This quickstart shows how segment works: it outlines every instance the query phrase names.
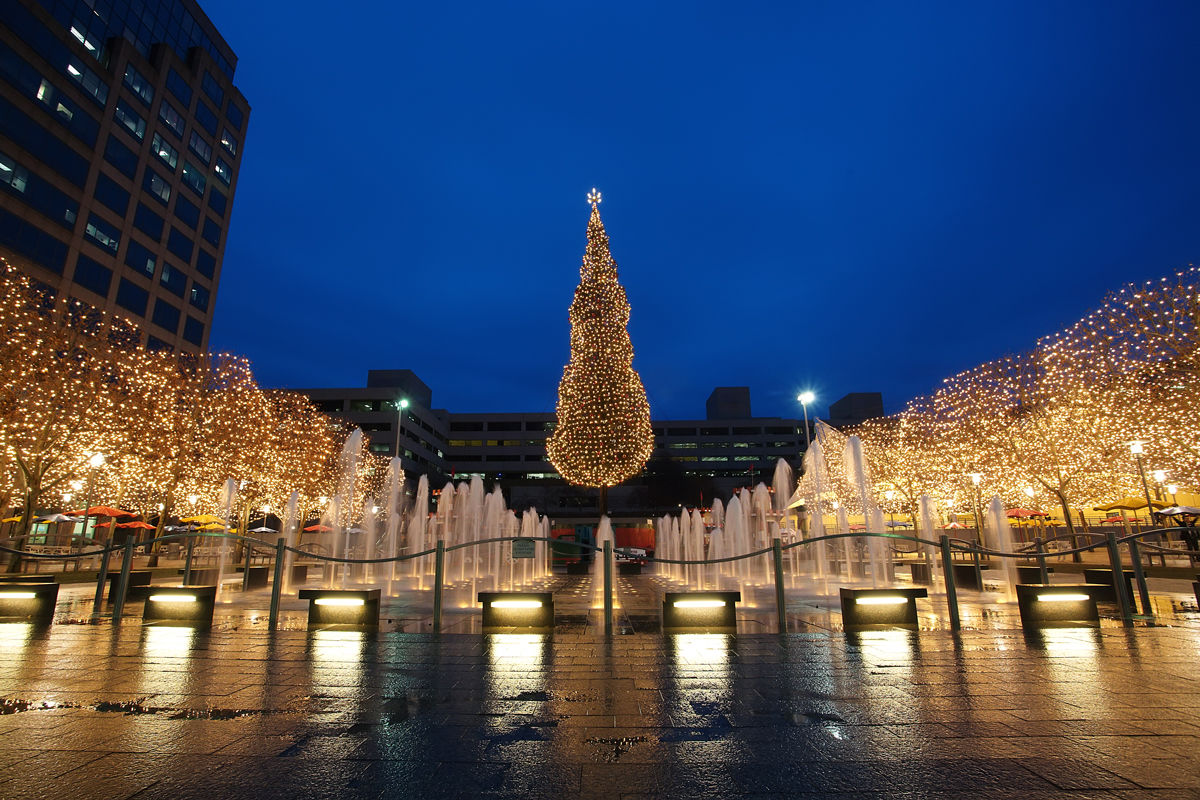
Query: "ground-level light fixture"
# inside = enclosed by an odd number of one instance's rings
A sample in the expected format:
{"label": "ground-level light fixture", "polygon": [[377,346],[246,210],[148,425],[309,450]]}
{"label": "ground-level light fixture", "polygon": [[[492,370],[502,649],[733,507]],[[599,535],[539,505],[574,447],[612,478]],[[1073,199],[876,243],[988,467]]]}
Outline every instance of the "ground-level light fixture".
{"label": "ground-level light fixture", "polygon": [[664,596],[662,619],[663,631],[667,633],[736,633],[736,604],[741,601],[741,593],[737,591],[698,591],[694,592],[667,592]]}
{"label": "ground-level light fixture", "polygon": [[159,624],[187,625],[202,628],[211,627],[215,605],[217,588],[216,584],[172,587],[155,586],[146,597],[143,613],[143,622]]}
{"label": "ground-level light fixture", "polygon": [[377,628],[379,623],[380,589],[301,589],[298,594],[299,598],[309,600],[308,628],[332,627]]}
{"label": "ground-level light fixture", "polygon": [[1100,623],[1095,597],[1103,587],[1083,584],[1061,584],[1053,586],[1040,584],[1018,584],[1016,586],[1018,604],[1023,627],[1028,628],[1055,627],[1098,627]]}
{"label": "ground-level light fixture", "polygon": [[30,582],[3,583],[0,587],[0,619],[18,619],[31,620],[41,623],[48,623],[52,621],[58,594],[59,586],[56,582]]}
{"label": "ground-level light fixture", "polygon": [[922,587],[906,588],[863,589],[840,587],[840,595],[844,630],[849,631],[889,628],[901,628],[916,630],[918,625],[915,599],[928,597],[928,590]]}
{"label": "ground-level light fixture", "polygon": [[482,624],[484,633],[514,632],[523,633],[552,631],[554,622],[553,594],[547,592],[479,592],[477,599],[482,605]]}

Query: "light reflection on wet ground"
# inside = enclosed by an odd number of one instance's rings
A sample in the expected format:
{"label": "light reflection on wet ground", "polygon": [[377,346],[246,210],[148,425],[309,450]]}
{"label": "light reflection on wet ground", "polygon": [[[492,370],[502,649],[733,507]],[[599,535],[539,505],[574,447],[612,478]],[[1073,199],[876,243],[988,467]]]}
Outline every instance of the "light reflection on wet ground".
{"label": "light reflection on wet ground", "polygon": [[[738,633],[661,635],[646,629],[658,603],[652,579],[621,579],[620,634],[605,640],[588,608],[593,586],[562,587],[562,622],[553,635],[467,635],[303,629],[302,605],[288,611],[292,629],[268,635],[253,601],[228,607],[213,631],[142,625],[132,616],[119,626],[0,624],[0,763],[0,797],[417,797],[818,796],[875,797],[1195,797],[1200,795],[1200,695],[1195,686],[1200,629],[1184,617],[1165,627],[1058,629],[1032,634],[999,624],[954,636],[943,630],[841,633],[829,609],[794,610],[787,635],[747,632],[774,619],[768,597],[742,617]],[[414,601],[393,617],[422,623],[424,612]]]}

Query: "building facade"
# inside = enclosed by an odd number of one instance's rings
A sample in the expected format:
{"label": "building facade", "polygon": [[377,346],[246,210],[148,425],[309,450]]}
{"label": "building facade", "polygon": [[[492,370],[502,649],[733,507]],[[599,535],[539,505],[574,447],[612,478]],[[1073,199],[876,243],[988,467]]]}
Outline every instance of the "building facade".
{"label": "building facade", "polygon": [[[409,478],[427,474],[434,489],[451,480],[464,480],[477,476],[502,487],[512,508],[534,507],[557,518],[594,517],[598,506],[598,492],[566,484],[547,459],[545,440],[553,432],[556,419],[554,413],[460,413],[432,408],[432,391],[409,370],[371,370],[365,387],[302,389],[323,411],[361,428],[370,440],[372,450],[382,455],[399,455]],[[656,448],[642,474],[609,491],[610,507],[623,516],[646,517],[677,509],[678,505],[705,506],[715,497],[727,498],[736,488],[764,482],[770,486],[778,459],[797,467],[804,450],[803,422],[795,419],[752,417],[747,387],[726,387],[714,390],[706,419],[652,421]]]}
{"label": "building facade", "polygon": [[233,82],[237,57],[193,0],[8,0],[0,5],[0,255],[55,292],[59,299],[76,299],[137,322],[149,347],[199,352],[207,346],[250,110],[248,103]]}

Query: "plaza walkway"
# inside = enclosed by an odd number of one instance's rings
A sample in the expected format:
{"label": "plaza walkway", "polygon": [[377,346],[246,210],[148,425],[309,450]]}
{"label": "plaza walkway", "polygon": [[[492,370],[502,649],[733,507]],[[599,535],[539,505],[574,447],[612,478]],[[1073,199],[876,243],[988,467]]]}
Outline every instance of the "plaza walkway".
{"label": "plaza walkway", "polygon": [[793,634],[661,635],[640,626],[656,604],[651,580],[623,581],[621,635],[597,636],[586,583],[560,585],[560,622],[553,636],[283,630],[269,635],[252,615],[223,621],[211,632],[144,626],[132,616],[121,624],[0,625],[0,798],[125,798],[492,797],[1193,798],[1200,797],[1200,631],[1194,613],[1164,620],[1159,627],[1064,629],[1031,636],[1014,629],[847,634],[797,620]]}

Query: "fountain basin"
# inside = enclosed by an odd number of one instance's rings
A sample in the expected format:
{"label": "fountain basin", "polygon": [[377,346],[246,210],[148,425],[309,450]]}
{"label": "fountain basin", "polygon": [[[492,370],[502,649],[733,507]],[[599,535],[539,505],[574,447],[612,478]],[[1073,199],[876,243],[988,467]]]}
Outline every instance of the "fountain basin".
{"label": "fountain basin", "polygon": [[[1084,582],[1088,584],[1094,584],[1094,598],[1100,601],[1117,602],[1113,571],[1111,568],[1091,568],[1083,570]],[[1133,586],[1134,573],[1129,570],[1123,570],[1127,599],[1135,596]]]}
{"label": "fountain basin", "polygon": [[497,632],[502,629],[518,628],[525,632],[535,631],[546,632],[552,631],[554,623],[553,594],[548,592],[480,592],[477,599],[483,606],[483,629],[485,633]]}
{"label": "fountain basin", "polygon": [[197,627],[211,627],[216,598],[217,586],[213,585],[191,585],[175,587],[151,587],[147,594],[142,618],[144,622],[161,622],[193,625]]}
{"label": "fountain basin", "polygon": [[917,624],[916,599],[928,597],[928,591],[925,587],[908,588],[864,589],[840,587],[840,595],[844,629],[848,631],[887,627],[902,627],[916,630]]}
{"label": "fountain basin", "polygon": [[17,619],[31,619],[39,622],[48,623],[52,621],[60,584],[53,582],[9,582],[0,586],[0,618]]}
{"label": "fountain basin", "polygon": [[662,618],[662,625],[664,633],[677,632],[702,632],[733,633],[736,629],[736,603],[741,601],[741,593],[737,591],[704,591],[700,592],[668,592],[664,594]]}
{"label": "fountain basin", "polygon": [[1098,627],[1100,623],[1096,602],[1098,594],[1104,587],[1088,584],[1017,584],[1016,589],[1022,624],[1024,628],[1054,627]]}
{"label": "fountain basin", "polygon": [[300,589],[298,597],[309,601],[308,627],[313,627],[334,625],[373,628],[378,627],[380,596],[381,592],[378,588],[355,590],[320,589]]}

